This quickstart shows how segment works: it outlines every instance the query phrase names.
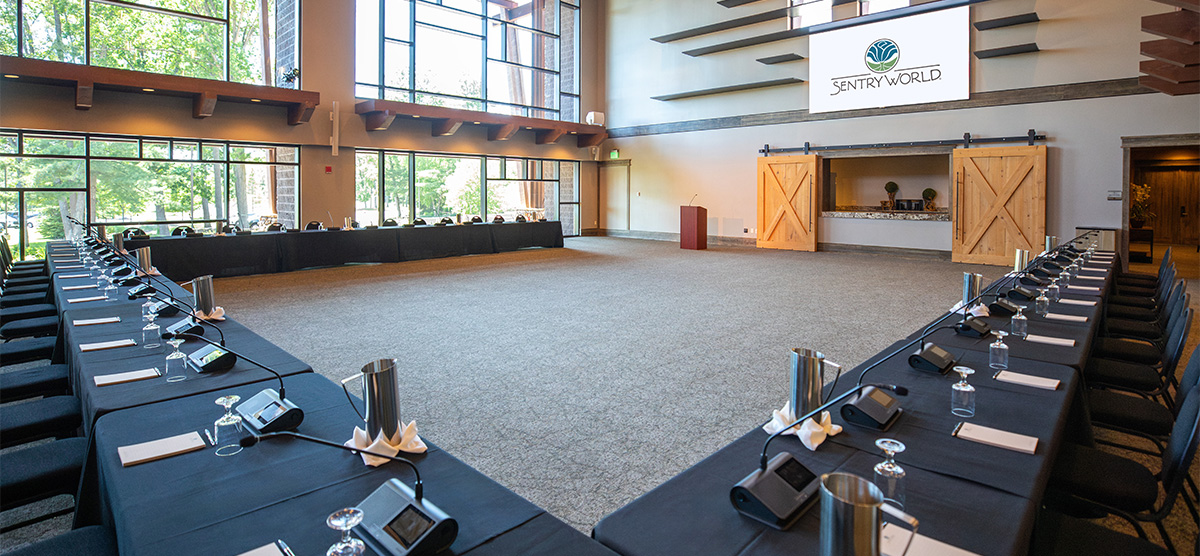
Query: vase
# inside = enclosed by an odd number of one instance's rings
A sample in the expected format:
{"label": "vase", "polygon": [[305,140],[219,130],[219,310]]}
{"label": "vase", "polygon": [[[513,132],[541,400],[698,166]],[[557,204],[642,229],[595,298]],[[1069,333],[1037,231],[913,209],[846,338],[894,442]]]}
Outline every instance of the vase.
{"label": "vase", "polygon": [[936,204],[934,200],[930,199],[924,201],[924,207],[926,211],[936,211]]}
{"label": "vase", "polygon": [[1130,227],[1134,229],[1140,229],[1144,226],[1146,221],[1144,219],[1140,219],[1130,218]]}
{"label": "vase", "polygon": [[887,193],[888,198],[887,205],[887,210],[894,210],[895,206],[895,201],[896,193]]}

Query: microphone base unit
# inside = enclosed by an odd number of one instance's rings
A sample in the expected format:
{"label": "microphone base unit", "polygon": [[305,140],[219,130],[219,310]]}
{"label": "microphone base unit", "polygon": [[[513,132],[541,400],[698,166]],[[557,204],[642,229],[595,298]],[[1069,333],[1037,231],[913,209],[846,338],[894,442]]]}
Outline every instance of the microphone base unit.
{"label": "microphone base unit", "polygon": [[113,276],[127,276],[133,273],[133,269],[128,266],[123,266],[123,267],[113,271]]}
{"label": "microphone base unit", "polygon": [[216,345],[207,344],[187,356],[187,364],[199,373],[216,372],[229,370],[236,362],[238,358],[235,354]]}
{"label": "microphone base unit", "polygon": [[131,296],[136,296],[142,293],[152,294],[158,292],[155,288],[147,284],[141,284],[130,289],[128,293]]}
{"label": "microphone base unit", "polygon": [[955,363],[954,357],[947,351],[929,342],[924,348],[909,356],[908,360],[910,367],[921,371],[942,374],[946,374]]}
{"label": "microphone base unit", "polygon": [[789,530],[818,499],[819,482],[816,475],[801,463],[789,452],[781,452],[770,459],[765,470],[757,468],[733,487],[730,493],[731,503],[739,513],[778,530]]}
{"label": "microphone base unit", "polygon": [[304,417],[303,411],[296,405],[289,400],[280,397],[274,389],[267,388],[238,405],[235,409],[242,418],[243,423],[254,430],[258,434],[295,430],[302,422]]}
{"label": "microphone base unit", "polygon": [[371,545],[376,552],[398,556],[422,556],[435,554],[449,548],[458,535],[458,522],[425,498],[416,499],[413,490],[396,479],[389,479],[357,505],[365,515],[359,527],[359,537]]}
{"label": "microphone base unit", "polygon": [[203,327],[191,317],[186,317],[179,321],[166,327],[164,336],[168,334],[175,335],[182,333],[195,334],[202,334],[203,330]]}
{"label": "microphone base unit", "polygon": [[152,304],[150,311],[154,312],[159,317],[168,317],[173,316],[179,313],[179,309],[164,301],[159,301]]}
{"label": "microphone base unit", "polygon": [[1005,317],[1013,315],[1017,312],[1019,307],[1014,303],[1008,299],[999,296],[993,303],[989,304],[989,315],[997,317]]}
{"label": "microphone base unit", "polygon": [[1016,286],[1007,292],[1007,297],[1013,299],[1024,301],[1034,300],[1038,296],[1038,292],[1023,286]]}
{"label": "microphone base unit", "polygon": [[1041,278],[1052,279],[1058,276],[1058,273],[1053,273],[1048,270],[1044,268],[1039,267],[1031,271],[1031,274]]}
{"label": "microphone base unit", "polygon": [[984,320],[971,316],[954,325],[956,333],[960,335],[976,338],[981,338],[991,333],[991,327]]}
{"label": "microphone base unit", "polygon": [[842,418],[846,423],[860,427],[880,431],[887,431],[898,419],[903,412],[897,399],[885,391],[868,385],[853,399],[842,406],[840,410]]}
{"label": "microphone base unit", "polygon": [[1021,275],[1020,283],[1027,286],[1041,287],[1045,287],[1049,285],[1050,281],[1029,274]]}

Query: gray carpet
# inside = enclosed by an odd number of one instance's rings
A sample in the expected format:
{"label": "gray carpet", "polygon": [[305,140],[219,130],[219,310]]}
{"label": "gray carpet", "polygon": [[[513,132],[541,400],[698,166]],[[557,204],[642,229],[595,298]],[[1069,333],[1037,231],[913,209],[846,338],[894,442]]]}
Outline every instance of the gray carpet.
{"label": "gray carpet", "polygon": [[[399,357],[403,367],[402,417],[417,420],[423,435],[499,482],[586,533],[601,518],[759,425],[786,398],[788,348],[811,347],[850,368],[931,320],[959,298],[962,271],[982,272],[990,282],[1006,269],[927,260],[842,253],[808,253],[730,248],[685,252],[672,243],[610,238],[568,238],[564,248],[383,265],[368,265],[216,280],[217,301],[235,318],[335,380],[354,375],[362,364],[379,357]],[[1172,537],[1189,549],[1197,530],[1179,509],[1171,519]],[[3,536],[4,550],[53,530],[53,526]]]}

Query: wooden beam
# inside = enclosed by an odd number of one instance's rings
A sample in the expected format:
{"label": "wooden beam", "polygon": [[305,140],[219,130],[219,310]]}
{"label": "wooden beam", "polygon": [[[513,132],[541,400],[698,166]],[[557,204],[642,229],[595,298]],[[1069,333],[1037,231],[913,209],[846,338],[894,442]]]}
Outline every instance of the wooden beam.
{"label": "wooden beam", "polygon": [[1145,41],[1141,43],[1140,54],[1158,60],[1182,67],[1200,64],[1200,46],[1194,45],[1188,45],[1169,39],[1161,39],[1152,41]]}
{"label": "wooden beam", "polygon": [[81,80],[76,82],[76,97],[75,106],[76,110],[87,110],[92,107],[94,86],[92,82]]}
{"label": "wooden beam", "polygon": [[1141,72],[1173,83],[1183,83],[1196,81],[1200,81],[1200,65],[1186,67],[1182,67],[1157,60],[1142,60],[1139,64],[1139,68]]}
{"label": "wooden beam", "polygon": [[1159,3],[1195,12],[1200,12],[1200,0],[1153,0]]}
{"label": "wooden beam", "polygon": [[1143,16],[1141,22],[1141,31],[1160,36],[1189,45],[1200,43],[1200,13],[1183,10],[1147,16]]}
{"label": "wooden beam", "polygon": [[217,101],[217,97],[214,93],[205,91],[198,94],[194,97],[193,104],[193,118],[199,119],[209,117],[213,115]]}
{"label": "wooden beam", "polygon": [[459,119],[438,119],[432,121],[432,136],[449,136],[454,134],[463,125],[463,120]]}
{"label": "wooden beam", "polygon": [[365,113],[364,112],[366,129],[368,131],[380,131],[388,129],[397,115],[389,110],[379,110]]}
{"label": "wooden beam", "polygon": [[315,110],[316,102],[304,101],[299,103],[288,105],[288,125],[296,125],[309,122]]}
{"label": "wooden beam", "polygon": [[536,131],[535,141],[537,145],[555,144],[563,135],[567,133],[567,130],[560,128],[553,128]]}
{"label": "wooden beam", "polygon": [[599,146],[608,137],[607,133],[597,133],[593,134],[577,134],[577,146],[580,148],[585,148]]}
{"label": "wooden beam", "polygon": [[520,127],[514,124],[503,124],[501,125],[489,126],[488,133],[488,141],[506,141],[512,138],[520,128]]}
{"label": "wooden beam", "polygon": [[1139,83],[1144,86],[1149,87],[1167,94],[1173,96],[1200,94],[1200,81],[1185,83],[1174,83],[1151,76],[1144,75],[1139,77]]}

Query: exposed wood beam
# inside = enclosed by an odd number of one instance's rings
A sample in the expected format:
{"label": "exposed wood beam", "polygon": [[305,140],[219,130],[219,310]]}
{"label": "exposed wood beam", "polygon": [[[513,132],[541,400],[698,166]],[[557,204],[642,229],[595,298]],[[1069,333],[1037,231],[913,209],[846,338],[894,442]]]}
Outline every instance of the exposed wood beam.
{"label": "exposed wood beam", "polygon": [[1185,83],[1174,83],[1151,76],[1145,75],[1139,77],[1139,83],[1144,86],[1152,88],[1172,96],[1200,94],[1200,81]]}
{"label": "exposed wood beam", "polygon": [[0,55],[0,72],[7,75],[16,75],[20,82],[76,87],[76,109],[89,109],[92,105],[93,90],[105,90],[157,96],[181,97],[193,100],[193,116],[205,117],[214,113],[216,101],[248,103],[288,108],[288,123],[292,125],[307,122],[320,101],[320,93],[308,91],[153,73]]}
{"label": "exposed wood beam", "polygon": [[450,136],[457,132],[459,128],[463,125],[463,120],[459,119],[437,119],[432,121],[431,131],[433,136]]}
{"label": "exposed wood beam", "polygon": [[1141,72],[1161,79],[1175,83],[1183,83],[1196,81],[1200,81],[1200,65],[1183,67],[1156,60],[1142,60],[1139,64],[1139,68]]}
{"label": "exposed wood beam", "polygon": [[607,133],[597,133],[593,134],[577,134],[577,146],[580,148],[585,148],[599,146],[608,137]]}
{"label": "exposed wood beam", "polygon": [[1195,45],[1188,45],[1169,39],[1161,39],[1152,41],[1145,41],[1141,43],[1140,54],[1158,60],[1182,67],[1200,64],[1200,48]]}
{"label": "exposed wood beam", "polygon": [[93,82],[80,80],[76,82],[75,86],[76,90],[76,95],[75,106],[76,110],[87,110],[92,107],[93,97]]}
{"label": "exposed wood beam", "polygon": [[217,95],[211,92],[205,91],[196,95],[193,101],[193,118],[199,119],[209,117],[213,115],[217,101]]}
{"label": "exposed wood beam", "polygon": [[1180,8],[1194,12],[1200,12],[1200,0],[1153,0],[1159,3]]}
{"label": "exposed wood beam", "polygon": [[380,110],[364,114],[365,118],[366,131],[380,131],[388,129],[397,115],[389,110]]}
{"label": "exposed wood beam", "polygon": [[563,135],[567,133],[566,129],[556,128],[546,129],[537,131],[535,135],[535,143],[540,145],[553,144],[557,142]]}
{"label": "exposed wood beam", "polygon": [[520,127],[514,124],[501,124],[503,125],[490,126],[488,132],[488,141],[506,141],[512,138],[520,128]]}
{"label": "exposed wood beam", "polygon": [[1141,22],[1141,31],[1160,36],[1189,45],[1193,45],[1200,41],[1200,13],[1185,10],[1147,16],[1143,16]]}

